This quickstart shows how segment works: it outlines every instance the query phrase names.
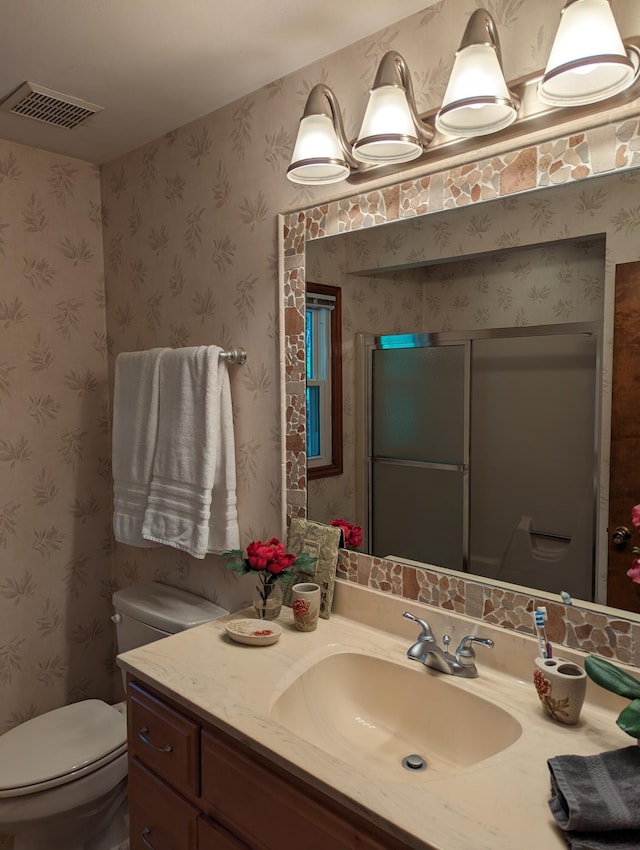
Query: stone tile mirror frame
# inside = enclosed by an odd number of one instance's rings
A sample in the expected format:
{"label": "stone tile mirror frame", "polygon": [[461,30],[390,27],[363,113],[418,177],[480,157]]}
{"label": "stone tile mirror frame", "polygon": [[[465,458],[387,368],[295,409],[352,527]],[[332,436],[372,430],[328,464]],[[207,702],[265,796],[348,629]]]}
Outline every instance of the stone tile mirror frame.
{"label": "stone tile mirror frame", "polygon": [[[626,117],[602,127],[527,146],[520,150],[452,166],[444,170],[280,216],[281,295],[280,300],[283,460],[283,516],[306,518],[305,336],[305,243],[311,240],[401,220],[570,183],[605,174],[631,170],[640,167],[640,120],[628,112]],[[640,616],[588,603],[578,603],[568,607],[536,591],[435,568],[402,563],[342,550],[338,567],[338,577],[526,633],[531,633],[531,610],[542,599],[550,611],[548,637],[556,642],[640,666]]]}

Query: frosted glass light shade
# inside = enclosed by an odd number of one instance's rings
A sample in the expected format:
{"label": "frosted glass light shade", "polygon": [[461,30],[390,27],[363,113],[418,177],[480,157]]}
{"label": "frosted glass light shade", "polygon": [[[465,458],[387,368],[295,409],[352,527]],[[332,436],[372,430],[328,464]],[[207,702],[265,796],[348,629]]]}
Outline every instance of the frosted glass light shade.
{"label": "frosted glass light shade", "polygon": [[436,117],[436,127],[439,132],[455,136],[469,137],[496,132],[510,125],[517,118],[517,110],[507,86],[495,48],[488,44],[472,44],[458,51],[446,91],[443,104]]}
{"label": "frosted glass light shade", "polygon": [[397,86],[388,85],[374,88],[371,92],[359,136],[353,148],[353,155],[359,161],[373,164],[398,163],[410,161],[420,156],[423,152],[423,147],[419,140],[404,89]]}
{"label": "frosted glass light shade", "polygon": [[606,99],[624,90],[633,82],[636,70],[626,51],[621,38],[608,0],[576,0],[563,9],[560,23],[542,81],[538,89],[538,97],[541,102],[554,106],[578,106]]}
{"label": "frosted glass light shade", "polygon": [[331,118],[323,114],[312,114],[301,119],[291,162],[287,170],[287,178],[295,183],[315,185],[338,182],[346,178],[350,173]]}

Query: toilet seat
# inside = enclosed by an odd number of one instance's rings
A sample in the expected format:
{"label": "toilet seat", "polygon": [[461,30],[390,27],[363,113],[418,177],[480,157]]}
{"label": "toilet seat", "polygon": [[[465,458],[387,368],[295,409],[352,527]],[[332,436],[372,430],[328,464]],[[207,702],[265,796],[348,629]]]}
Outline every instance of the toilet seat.
{"label": "toilet seat", "polygon": [[32,794],[65,784],[104,767],[126,752],[126,718],[122,712],[100,700],[91,699],[79,702],[51,711],[27,721],[0,737],[0,799]]}

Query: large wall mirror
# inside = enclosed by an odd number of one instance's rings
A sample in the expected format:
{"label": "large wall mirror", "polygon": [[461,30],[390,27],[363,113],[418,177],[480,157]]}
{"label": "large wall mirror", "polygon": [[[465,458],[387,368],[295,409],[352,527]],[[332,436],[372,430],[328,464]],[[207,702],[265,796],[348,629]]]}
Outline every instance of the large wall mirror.
{"label": "large wall mirror", "polygon": [[[630,168],[554,186],[369,226],[306,240],[302,265],[306,279],[341,288],[342,301],[342,352],[343,474],[304,480],[308,517],[324,523],[338,517],[361,523],[366,531],[362,550],[379,557],[389,555],[555,593],[565,588],[575,597],[640,612],[640,597],[620,565],[630,566],[632,542],[621,548],[617,582],[611,580],[610,461],[612,399],[627,391],[612,382],[614,322],[636,319],[626,299],[616,318],[616,269],[640,259],[639,171]],[[620,481],[624,511],[616,521],[631,528],[630,509],[639,498]],[[350,207],[348,202],[338,202],[338,216]]]}

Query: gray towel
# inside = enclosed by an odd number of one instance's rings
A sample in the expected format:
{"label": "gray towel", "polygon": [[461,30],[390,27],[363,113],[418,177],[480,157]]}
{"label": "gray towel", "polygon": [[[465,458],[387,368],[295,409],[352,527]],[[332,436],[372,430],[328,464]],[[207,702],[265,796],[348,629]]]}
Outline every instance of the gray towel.
{"label": "gray towel", "polygon": [[551,796],[549,806],[558,824],[565,832],[565,837],[572,850],[598,850],[602,848],[615,848],[619,850],[637,850],[640,846],[640,746],[632,746],[587,757],[568,755],[547,760],[551,776]]}
{"label": "gray towel", "polygon": [[567,832],[563,834],[570,850],[638,850],[640,846],[640,833],[636,830],[626,830],[609,832],[589,833]]}

